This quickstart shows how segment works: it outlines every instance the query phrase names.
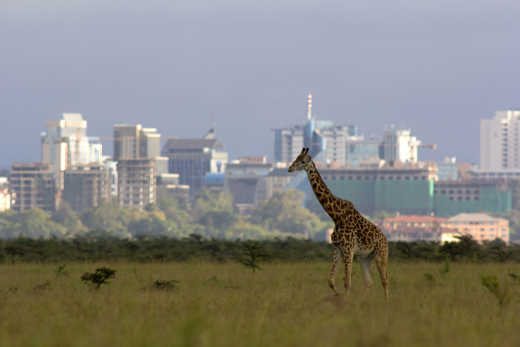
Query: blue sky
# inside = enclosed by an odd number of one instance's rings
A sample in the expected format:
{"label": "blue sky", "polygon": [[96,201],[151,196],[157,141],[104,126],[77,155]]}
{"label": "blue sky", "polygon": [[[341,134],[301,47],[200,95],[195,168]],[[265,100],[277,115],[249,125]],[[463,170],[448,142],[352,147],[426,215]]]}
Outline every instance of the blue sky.
{"label": "blue sky", "polygon": [[45,130],[45,120],[59,119],[61,112],[81,112],[88,121],[89,135],[110,137],[113,123],[141,123],[145,126],[158,128],[163,137],[202,136],[214,120],[217,125],[217,132],[232,156],[272,154],[273,133],[269,129],[303,122],[305,118],[306,93],[312,90],[314,97],[313,109],[319,118],[357,124],[365,134],[379,134],[388,123],[408,128],[425,143],[438,143],[437,152],[422,152],[421,158],[438,159],[447,155],[457,156],[458,160],[479,162],[479,120],[491,117],[496,109],[519,108],[520,45],[520,2],[516,1],[295,1],[113,1],[65,1],[5,0],[0,3],[0,116],[3,125],[0,129],[0,167],[9,167],[12,161],[36,161],[40,159],[39,133]]}

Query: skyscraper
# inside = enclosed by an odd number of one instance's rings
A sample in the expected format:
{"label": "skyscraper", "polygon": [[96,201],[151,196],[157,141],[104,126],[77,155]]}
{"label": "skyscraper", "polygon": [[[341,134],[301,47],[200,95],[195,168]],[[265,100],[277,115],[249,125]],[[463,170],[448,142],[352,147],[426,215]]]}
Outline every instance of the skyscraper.
{"label": "skyscraper", "polygon": [[109,171],[103,164],[92,164],[88,165],[77,165],[64,171],[64,188],[62,197],[70,206],[74,210],[78,212],[82,212],[88,209],[96,207],[100,205],[102,201],[108,201],[110,198],[110,180]]}
{"label": "skyscraper", "polygon": [[82,115],[78,113],[63,113],[60,120],[46,122],[47,131],[41,134],[42,152],[42,162],[53,166],[58,190],[63,189],[63,171],[75,165],[93,163],[102,163],[102,145],[98,137],[87,137],[87,121],[83,119]]}
{"label": "skyscraper", "polygon": [[118,181],[118,200],[121,205],[127,207],[132,207],[142,209],[148,204],[156,202],[156,183],[155,160],[151,158],[143,158],[139,159],[121,159],[117,161]]}
{"label": "skyscraper", "polygon": [[173,138],[168,140],[162,151],[162,155],[169,158],[168,169],[169,173],[178,173],[180,176],[180,185],[189,185],[192,194],[197,192],[204,187],[207,174],[224,174],[228,158],[228,153],[224,151],[224,145],[215,136],[214,130],[212,128],[204,138],[191,138],[181,139]]}
{"label": "skyscraper", "polygon": [[139,124],[135,125],[121,124],[116,124],[114,127],[114,151],[113,158],[115,161],[123,159],[155,158],[160,156],[160,135],[155,128],[144,128]]}
{"label": "skyscraper", "polygon": [[9,189],[12,193],[14,197],[11,208],[16,211],[21,211],[30,209],[39,208],[52,213],[56,207],[56,186],[54,176],[53,168],[50,164],[42,163],[13,163],[9,179]]}
{"label": "skyscraper", "polygon": [[312,113],[312,94],[309,92],[307,100],[307,115],[305,125],[296,125],[292,127],[274,129],[274,161],[288,163],[292,162],[301,151],[302,147],[310,147],[310,153],[316,160],[327,164],[332,163],[342,166],[346,164],[346,147],[349,131],[352,131],[351,126],[338,125],[331,121],[315,119]]}
{"label": "skyscraper", "polygon": [[113,160],[117,161],[118,199],[120,204],[124,206],[130,206],[141,208],[148,204],[156,202],[156,176],[167,172],[167,158],[160,157],[160,135],[155,128],[144,128],[140,125],[116,124],[114,127],[114,151]]}
{"label": "skyscraper", "polygon": [[520,124],[520,110],[505,110],[503,111],[496,111],[495,116],[491,119],[481,120],[480,125],[480,170],[485,171],[498,171],[510,169],[520,169],[520,136],[519,132]]}
{"label": "skyscraper", "polygon": [[417,163],[418,159],[418,148],[421,143],[416,137],[411,135],[411,129],[405,129],[399,130],[392,127],[384,131],[383,141],[382,145],[383,149],[383,159],[387,162]]}

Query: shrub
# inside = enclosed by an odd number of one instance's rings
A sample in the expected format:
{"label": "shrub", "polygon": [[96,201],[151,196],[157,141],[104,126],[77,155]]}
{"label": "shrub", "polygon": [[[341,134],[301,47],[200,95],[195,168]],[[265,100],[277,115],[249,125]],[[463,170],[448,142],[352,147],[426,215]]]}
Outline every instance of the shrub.
{"label": "shrub", "polygon": [[81,280],[85,282],[94,286],[94,288],[98,289],[104,284],[109,284],[108,279],[115,277],[116,270],[111,269],[107,267],[102,267],[96,269],[94,273],[90,273],[86,272],[81,276]]}

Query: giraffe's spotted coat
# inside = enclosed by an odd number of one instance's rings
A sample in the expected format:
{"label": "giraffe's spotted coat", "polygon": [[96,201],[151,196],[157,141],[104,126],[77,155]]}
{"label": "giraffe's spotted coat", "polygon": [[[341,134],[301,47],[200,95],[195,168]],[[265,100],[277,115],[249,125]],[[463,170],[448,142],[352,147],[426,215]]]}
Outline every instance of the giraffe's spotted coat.
{"label": "giraffe's spotted coat", "polygon": [[345,266],[345,290],[349,291],[351,284],[351,273],[353,256],[357,253],[363,270],[366,286],[370,287],[372,283],[370,268],[371,261],[375,259],[386,297],[388,298],[388,277],[387,273],[388,251],[387,239],[378,227],[356,210],[352,202],[339,198],[332,194],[324,182],[311,158],[307,153],[305,147],[289,168],[289,172],[301,170],[306,171],[312,188],[318,200],[326,212],[334,221],[335,227],[330,239],[335,247],[332,268],[329,278],[329,285],[333,291],[337,293],[334,279],[338,260],[342,256]]}

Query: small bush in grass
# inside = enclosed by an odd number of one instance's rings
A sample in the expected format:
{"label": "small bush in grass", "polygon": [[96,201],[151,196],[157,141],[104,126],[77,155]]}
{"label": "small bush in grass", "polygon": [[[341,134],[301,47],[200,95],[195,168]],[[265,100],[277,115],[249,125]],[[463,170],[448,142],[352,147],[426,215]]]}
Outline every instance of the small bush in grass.
{"label": "small bush in grass", "polygon": [[238,261],[245,266],[251,269],[253,273],[257,270],[260,270],[261,268],[258,261],[267,259],[268,257],[267,253],[265,252],[263,244],[257,241],[247,241],[242,243],[241,248],[241,252],[238,257]]}
{"label": "small bush in grass", "polygon": [[94,286],[94,288],[98,289],[104,284],[109,284],[108,279],[115,277],[116,270],[111,269],[107,267],[102,267],[96,269],[94,273],[90,273],[86,272],[81,276],[81,280],[85,282]]}
{"label": "small bush in grass", "polygon": [[155,282],[154,280],[153,286],[155,289],[166,290],[171,290],[175,289],[179,281],[175,280],[156,280]]}

